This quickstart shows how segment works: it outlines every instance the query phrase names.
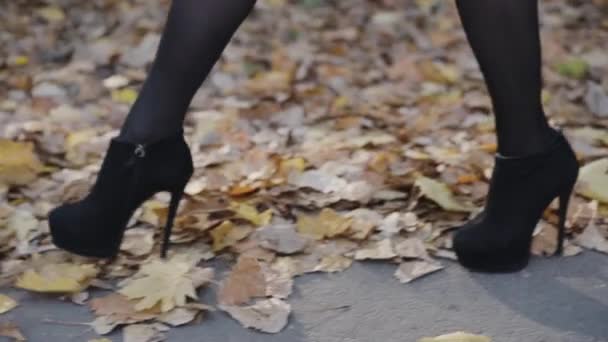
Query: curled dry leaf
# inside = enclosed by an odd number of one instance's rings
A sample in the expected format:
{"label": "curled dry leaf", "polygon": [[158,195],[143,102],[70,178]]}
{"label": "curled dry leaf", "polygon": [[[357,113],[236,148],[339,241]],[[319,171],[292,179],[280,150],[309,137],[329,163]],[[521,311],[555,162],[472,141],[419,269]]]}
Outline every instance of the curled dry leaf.
{"label": "curled dry leaf", "polygon": [[135,305],[135,309],[139,311],[149,309],[159,304],[162,312],[167,312],[177,306],[181,306],[185,305],[188,298],[197,299],[196,289],[212,280],[213,276],[213,269],[209,268],[202,268],[195,266],[196,260],[193,261],[189,256],[177,254],[168,260],[155,260],[143,265],[140,269],[133,277],[129,279],[124,287],[118,291],[130,299],[137,299],[138,303]]}
{"label": "curled dry leaf", "polygon": [[222,283],[218,296],[218,301],[223,304],[230,305],[237,305],[247,303],[251,298],[258,297],[266,296],[266,281],[265,276],[262,270],[262,265],[256,259],[243,256],[240,257],[228,276]]}
{"label": "curled dry leaf", "polygon": [[291,311],[291,307],[288,303],[276,298],[269,298],[271,299],[260,300],[249,306],[240,306],[220,305],[220,309],[228,313],[245,327],[254,329],[269,333],[279,333],[287,324],[289,315]]}
{"label": "curled dry leaf", "polygon": [[419,278],[443,269],[442,265],[438,263],[429,261],[420,261],[416,260],[414,261],[410,261],[402,262],[396,271],[395,275],[401,283],[409,283]]}
{"label": "curled dry leaf", "polygon": [[409,238],[400,242],[395,245],[395,251],[400,257],[407,258],[429,260],[430,258],[427,252],[425,244],[420,239],[416,238]]}
{"label": "curled dry leaf", "polygon": [[438,181],[423,176],[416,178],[415,184],[420,190],[422,195],[432,200],[445,210],[461,212],[469,212],[475,209],[471,206],[463,204],[457,201],[449,188],[444,184]]}
{"label": "curled dry leaf", "polygon": [[592,209],[592,216],[589,223],[585,229],[582,234],[578,235],[574,242],[580,246],[586,248],[598,251],[604,253],[608,253],[608,240],[605,236],[599,229],[595,221],[596,221],[598,206],[598,201],[594,201],[589,205]]}
{"label": "curled dry leaf", "polygon": [[363,247],[355,252],[354,260],[364,260],[368,259],[379,260],[391,259],[397,256],[390,239],[384,239],[382,240],[368,243]]}
{"label": "curled dry leaf", "polygon": [[423,338],[417,341],[420,342],[492,342],[492,339],[486,336],[472,334],[464,332],[456,332],[452,333],[431,338],[432,337]]}
{"label": "curled dry leaf", "polygon": [[36,292],[57,293],[74,293],[79,292],[85,289],[95,277],[99,271],[95,265],[89,264],[56,263],[58,264],[48,264],[44,265],[38,270],[29,269],[19,276],[15,284],[16,287]]}
{"label": "curled dry leaf", "polygon": [[0,295],[0,314],[6,313],[16,307],[18,304],[15,300],[8,296],[1,294]]}

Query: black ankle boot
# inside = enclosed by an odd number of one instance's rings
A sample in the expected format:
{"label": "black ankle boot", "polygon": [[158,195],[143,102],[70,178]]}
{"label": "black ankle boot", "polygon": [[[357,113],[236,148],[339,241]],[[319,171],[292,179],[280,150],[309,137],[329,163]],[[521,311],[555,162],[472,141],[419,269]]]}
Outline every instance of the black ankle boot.
{"label": "black ankle boot", "polygon": [[461,227],[455,235],[453,246],[461,264],[470,269],[483,272],[513,272],[523,269],[528,263],[533,232],[544,211],[554,198],[559,197],[558,248],[556,254],[561,254],[563,246],[565,218],[569,199],[578,175],[579,166],[574,153],[561,131],[555,141],[545,152],[523,157],[511,157],[497,156],[484,211],[472,221]]}
{"label": "black ankle boot", "polygon": [[166,191],[172,193],[161,252],[161,256],[165,256],[174,217],[185,186],[194,171],[189,148],[180,130],[178,134],[148,145],[136,144],[120,141],[116,138],[112,139],[96,181],[90,193],[82,201],[65,204],[53,210],[49,215],[49,224],[53,242],[59,247],[76,254],[93,257],[111,258],[118,253],[125,228],[134,211],[146,200],[157,192]]}

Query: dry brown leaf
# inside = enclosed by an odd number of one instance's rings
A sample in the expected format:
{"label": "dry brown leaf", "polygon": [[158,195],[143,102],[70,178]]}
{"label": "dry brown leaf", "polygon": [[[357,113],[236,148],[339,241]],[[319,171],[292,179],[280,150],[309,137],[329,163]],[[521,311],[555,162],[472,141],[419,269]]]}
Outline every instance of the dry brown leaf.
{"label": "dry brown leaf", "polygon": [[261,213],[253,206],[249,204],[243,203],[232,202],[230,206],[231,210],[235,212],[237,217],[244,219],[248,221],[257,226],[261,226],[269,224],[272,218],[272,210],[268,209]]}
{"label": "dry brown leaf", "polygon": [[416,179],[415,185],[418,186],[422,194],[426,197],[432,200],[445,210],[461,212],[469,212],[474,209],[472,206],[463,204],[457,201],[450,190],[445,184],[429,178],[421,176]]}
{"label": "dry brown leaf", "polygon": [[266,280],[261,265],[256,259],[248,257],[240,257],[228,276],[222,283],[218,296],[218,301],[223,304],[230,305],[238,305],[246,303],[251,299],[255,297],[266,296]]}
{"label": "dry brown leaf", "polygon": [[353,264],[353,260],[344,256],[336,255],[329,256],[323,257],[317,266],[315,266],[314,271],[326,272],[328,273],[341,272],[347,269]]}
{"label": "dry brown leaf", "polygon": [[174,327],[183,325],[192,322],[197,316],[200,311],[188,308],[176,308],[172,310],[163,314],[156,319],[159,321],[168,324]]}
{"label": "dry brown leaf", "polygon": [[260,300],[249,306],[238,306],[220,305],[221,309],[229,313],[233,318],[241,323],[244,327],[258,330],[269,333],[279,333],[287,324],[289,315],[291,311],[291,306],[287,303],[275,297],[270,299]]}
{"label": "dry brown leaf", "polygon": [[476,335],[472,334],[463,332],[456,332],[431,338],[429,337],[418,340],[418,342],[492,342],[491,338],[487,337],[488,336]]}
{"label": "dry brown leaf", "polygon": [[379,241],[371,242],[365,245],[360,249],[356,251],[354,256],[355,260],[364,260],[368,259],[377,260],[382,260],[391,259],[397,256],[390,239],[384,239]]}
{"label": "dry brown leaf", "polygon": [[438,271],[444,268],[442,265],[436,262],[426,261],[410,261],[402,262],[396,271],[395,275],[401,283],[409,283],[419,278]]}
{"label": "dry brown leaf", "polygon": [[140,311],[152,308],[157,305],[160,305],[160,309],[163,313],[169,311],[175,307],[185,305],[188,298],[197,299],[196,289],[201,286],[207,283],[213,279],[213,269],[196,267],[197,260],[192,260],[191,256],[177,254],[168,260],[154,260],[141,266],[140,270],[132,277],[126,283],[118,292],[130,299],[138,299],[135,310]]}
{"label": "dry brown leaf", "polygon": [[278,223],[262,227],[257,230],[254,235],[255,240],[259,241],[260,245],[264,248],[283,254],[291,254],[302,251],[307,245],[309,240],[299,235],[295,228],[295,225],[290,223]]}
{"label": "dry brown leaf", "polygon": [[230,221],[224,221],[222,224],[215,228],[210,233],[213,239],[213,251],[217,252],[227,247],[231,246],[248,236],[253,230],[252,228],[245,226],[236,226]]}
{"label": "dry brown leaf", "polygon": [[89,264],[81,264],[59,263],[57,264],[48,264],[44,265],[38,270],[29,269],[19,276],[15,284],[16,287],[36,292],[59,293],[74,293],[79,292],[87,288],[99,271],[95,265]]}
{"label": "dry brown leaf", "polygon": [[14,339],[16,341],[26,341],[26,339],[20,330],[18,326],[13,323],[9,322],[0,322],[0,336],[2,336]]}
{"label": "dry brown leaf", "polygon": [[154,246],[154,232],[152,229],[144,228],[133,228],[125,231],[123,241],[120,247],[122,251],[125,251],[135,256],[142,256],[150,254]]}
{"label": "dry brown leaf", "polygon": [[133,325],[129,325],[123,328],[123,342],[160,342],[165,340],[166,336],[162,333],[165,329],[160,330],[158,324],[135,324]]}
{"label": "dry brown leaf", "polygon": [[135,309],[136,301],[130,300],[123,295],[116,293],[112,293],[103,297],[93,299],[89,302],[89,306],[96,316],[106,316],[110,321],[120,323],[133,323],[147,320],[155,317],[160,313],[153,308],[148,310],[138,311]]}
{"label": "dry brown leaf", "polygon": [[345,233],[349,228],[352,222],[352,219],[341,215],[329,208],[324,208],[317,216],[299,215],[297,223],[298,232],[317,240],[320,240],[327,237],[330,238],[338,236]]}
{"label": "dry brown leaf", "polygon": [[0,314],[3,314],[11,310],[17,306],[18,304],[15,300],[8,296],[1,294],[0,295]]}
{"label": "dry brown leaf", "polygon": [[0,139],[0,184],[17,185],[24,185],[34,180],[40,172],[44,171],[44,167],[35,153],[33,144],[27,143],[16,142],[4,139]]}
{"label": "dry brown leaf", "polygon": [[400,257],[407,258],[429,260],[430,258],[427,252],[424,242],[418,238],[409,238],[400,242],[395,245],[395,251]]}

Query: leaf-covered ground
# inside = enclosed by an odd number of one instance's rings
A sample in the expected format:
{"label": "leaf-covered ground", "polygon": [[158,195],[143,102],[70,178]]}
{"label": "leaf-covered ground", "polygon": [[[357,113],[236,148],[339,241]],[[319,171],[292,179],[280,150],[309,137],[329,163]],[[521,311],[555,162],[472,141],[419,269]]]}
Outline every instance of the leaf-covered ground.
{"label": "leaf-covered ground", "polygon": [[[69,297],[76,304],[88,305],[97,318],[90,324],[101,336],[121,326],[127,340],[158,341],[167,329],[185,324],[204,324],[206,310],[222,310],[245,326],[270,333],[280,332],[288,322],[293,277],[309,272],[339,272],[362,260],[384,260],[395,265],[395,280],[406,283],[442,269],[441,259],[454,259],[451,243],[452,228],[482,208],[496,147],[490,105],[480,73],[465,40],[452,2],[438,0],[260,1],[193,102],[185,130],[197,165],[177,220],[169,259],[158,259],[160,227],[166,216],[167,194],[159,194],[134,213],[118,257],[110,262],[80,258],[58,250],[50,243],[46,213],[57,204],[83,197],[93,182],[110,139],[116,134],[153,58],[169,1],[125,0],[57,1],[14,1],[4,4],[0,16],[0,248],[3,285]],[[608,252],[605,205],[608,201],[608,14],[604,1],[554,1],[541,1],[545,88],[543,98],[552,123],[563,128],[584,167],[569,211],[567,256],[577,255],[585,248]],[[550,255],[555,247],[555,207],[548,208],[535,234],[533,254]],[[234,262],[229,274],[216,274],[208,262],[219,256]],[[215,292],[219,304],[215,308],[196,299],[198,290]],[[0,335],[18,336],[17,322],[0,326]],[[0,294],[0,312],[10,311],[18,303]],[[111,295],[95,296],[94,288],[112,289]]]}

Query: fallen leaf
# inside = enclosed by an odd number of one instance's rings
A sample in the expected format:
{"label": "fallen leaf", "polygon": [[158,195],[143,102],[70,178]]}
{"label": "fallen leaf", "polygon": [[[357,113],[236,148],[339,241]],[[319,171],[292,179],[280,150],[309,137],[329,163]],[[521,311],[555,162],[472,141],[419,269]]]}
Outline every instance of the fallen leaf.
{"label": "fallen leaf", "polygon": [[326,272],[328,273],[341,272],[347,269],[352,265],[353,261],[352,259],[343,256],[337,255],[333,255],[331,256],[326,256],[322,258],[318,265],[315,266],[314,271]]}
{"label": "fallen leaf", "polygon": [[327,237],[330,238],[343,234],[348,230],[352,222],[352,219],[341,215],[329,208],[325,208],[316,216],[302,215],[298,217],[297,226],[299,232],[314,239],[319,240]]}
{"label": "fallen leaf", "polygon": [[155,324],[135,324],[133,325],[129,325],[123,328],[123,342],[157,342],[164,341],[166,337],[159,330]]}
{"label": "fallen leaf", "polygon": [[298,234],[294,225],[289,223],[280,223],[276,224],[273,224],[259,228],[254,235],[254,239],[259,241],[261,247],[284,254],[291,254],[302,251],[306,246],[309,240]]}
{"label": "fallen leaf", "polygon": [[138,311],[135,309],[136,301],[130,300],[125,296],[118,293],[112,293],[103,297],[93,299],[89,302],[89,306],[96,316],[105,316],[109,321],[123,324],[130,323],[134,323],[151,319],[158,315],[158,311],[153,309]]}
{"label": "fallen leaf", "polygon": [[396,271],[395,275],[401,283],[409,283],[419,278],[424,276],[438,271],[444,268],[440,263],[425,261],[417,261],[410,261],[402,262]]}
{"label": "fallen leaf", "polygon": [[26,339],[20,330],[18,326],[13,323],[9,322],[0,322],[0,336],[11,338],[17,341],[26,341]]}
{"label": "fallen leaf", "polygon": [[595,250],[604,253],[608,253],[608,240],[605,236],[599,229],[596,223],[596,220],[598,208],[598,201],[594,201],[589,204],[592,211],[592,215],[587,226],[582,234],[578,235],[574,241],[578,245],[585,248]]}
{"label": "fallen leaf", "polygon": [[163,314],[156,319],[159,321],[168,324],[174,327],[183,325],[192,322],[197,316],[199,312],[198,310],[189,309],[185,308],[176,308],[172,310]]}
{"label": "fallen leaf", "polygon": [[397,254],[401,257],[406,258],[429,260],[430,258],[427,252],[424,242],[418,238],[408,238],[396,244],[394,249]]}
{"label": "fallen leaf", "polygon": [[125,231],[122,243],[120,249],[127,252],[132,255],[137,256],[142,256],[150,254],[154,246],[154,230],[146,228],[133,228]]}
{"label": "fallen leaf", "polygon": [[426,197],[432,200],[445,210],[461,212],[469,212],[475,209],[470,206],[460,203],[456,200],[448,187],[444,184],[435,180],[423,176],[416,178],[415,185],[418,186],[422,194]]}
{"label": "fallen leaf", "polygon": [[276,298],[269,298],[271,299],[260,300],[249,306],[240,306],[220,305],[220,308],[228,313],[245,327],[259,330],[263,332],[272,333],[279,333],[287,324],[289,315],[291,311],[291,307],[288,303]]}
{"label": "fallen leaf", "polygon": [[573,58],[564,62],[557,64],[557,70],[561,75],[572,78],[577,79],[581,79],[588,73],[589,66],[585,60],[580,58]]}
{"label": "fallen leaf", "polygon": [[213,269],[196,267],[197,260],[192,260],[187,256],[178,254],[167,260],[154,260],[141,266],[140,270],[132,277],[128,280],[125,286],[121,288],[118,292],[130,299],[139,299],[134,308],[138,311],[149,309],[156,305],[160,305],[160,309],[163,313],[169,311],[176,307],[185,305],[188,298],[197,299],[196,289],[212,280],[213,276]]}
{"label": "fallen leaf", "polygon": [[4,139],[0,139],[0,184],[15,185],[24,185],[36,179],[38,174],[45,169],[35,153],[34,152],[32,143],[22,143]]}
{"label": "fallen leaf", "polygon": [[39,270],[28,269],[23,274],[19,276],[15,284],[16,287],[36,292],[55,293],[74,293],[79,292],[87,288],[91,280],[93,280],[99,271],[95,265],[89,264],[81,264],[60,263],[56,264],[49,264],[45,265]]}
{"label": "fallen leaf", "polygon": [[239,203],[233,202],[230,207],[236,214],[237,217],[244,219],[252,223],[257,226],[261,226],[266,225],[271,221],[272,217],[272,211],[273,210],[269,209],[261,213],[259,213],[255,207],[250,205],[246,203]]}
{"label": "fallen leaf", "polygon": [[492,342],[491,338],[484,336],[480,335],[476,335],[464,332],[457,332],[453,333],[439,336],[433,338],[429,337],[418,340],[418,342]]}
{"label": "fallen leaf", "polygon": [[578,185],[576,188],[576,192],[586,197],[600,201],[604,203],[608,203],[608,158],[604,158],[596,160],[585,165],[579,171]]}
{"label": "fallen leaf", "polygon": [[382,240],[368,243],[360,249],[356,251],[354,256],[355,260],[364,260],[369,259],[378,260],[391,259],[397,256],[396,252],[395,252],[390,239],[384,239]]}
{"label": "fallen leaf", "polygon": [[218,294],[218,301],[223,304],[230,305],[239,305],[248,302],[251,298],[265,296],[266,294],[266,280],[261,265],[256,259],[248,257],[241,256],[231,271],[227,278],[223,281]]}
{"label": "fallen leaf", "polygon": [[224,221],[222,224],[215,228],[210,232],[213,240],[213,251],[217,252],[227,247],[231,246],[248,236],[252,231],[251,227],[241,226],[236,226],[230,221]]}
{"label": "fallen leaf", "polygon": [[11,310],[17,306],[18,304],[15,300],[5,295],[1,294],[0,295],[0,314],[3,314]]}

